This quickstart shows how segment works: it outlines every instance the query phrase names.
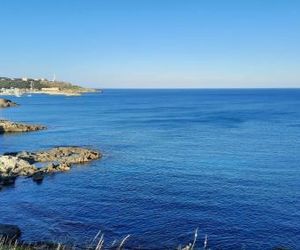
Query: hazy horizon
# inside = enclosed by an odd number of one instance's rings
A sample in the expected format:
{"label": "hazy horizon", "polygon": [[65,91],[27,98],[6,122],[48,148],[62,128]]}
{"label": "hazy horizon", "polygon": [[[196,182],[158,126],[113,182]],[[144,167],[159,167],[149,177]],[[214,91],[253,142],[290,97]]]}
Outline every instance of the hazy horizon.
{"label": "hazy horizon", "polygon": [[58,80],[67,81],[89,87],[104,88],[252,88],[300,88],[300,83],[300,35],[298,31],[300,23],[299,9],[300,2],[294,0],[238,1],[234,0],[222,1],[186,1],[168,0],[139,1],[135,0],[119,1],[74,0],[71,5],[68,0],[38,1],[5,0],[0,3],[2,13],[0,17],[0,30],[4,38],[0,40],[1,53],[0,66],[0,76],[16,77],[51,78],[55,72]]}

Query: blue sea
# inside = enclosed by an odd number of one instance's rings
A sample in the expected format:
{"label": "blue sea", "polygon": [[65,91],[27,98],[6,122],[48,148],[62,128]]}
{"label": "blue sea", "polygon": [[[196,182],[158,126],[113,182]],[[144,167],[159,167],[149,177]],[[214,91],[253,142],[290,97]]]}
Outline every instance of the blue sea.
{"label": "blue sea", "polygon": [[0,116],[16,121],[43,124],[49,128],[45,131],[0,136],[0,153],[27,150],[35,151],[62,145],[78,145],[100,150],[104,155],[102,159],[82,166],[76,166],[69,172],[46,177],[42,184],[38,185],[29,179],[19,178],[14,186],[0,191],[0,223],[16,224],[23,230],[22,239],[26,241],[57,241],[81,246],[89,243],[100,230],[104,235],[106,245],[131,234],[125,246],[143,249],[174,249],[179,245],[185,245],[194,239],[194,230],[198,227],[197,249],[201,249],[206,234],[210,249],[270,249],[281,246],[291,249],[300,249],[300,89],[252,89],[208,90],[106,90],[102,93],[93,93],[75,97],[37,95],[12,98],[22,106],[1,111]]}

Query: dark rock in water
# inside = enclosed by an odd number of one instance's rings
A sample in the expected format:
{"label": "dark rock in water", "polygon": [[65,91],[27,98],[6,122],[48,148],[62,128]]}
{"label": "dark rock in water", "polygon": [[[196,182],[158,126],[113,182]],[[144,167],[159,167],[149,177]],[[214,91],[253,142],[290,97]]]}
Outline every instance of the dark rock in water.
{"label": "dark rock in water", "polygon": [[4,241],[10,241],[18,239],[21,235],[21,231],[18,226],[5,224],[0,224],[0,238],[4,239]]}
{"label": "dark rock in water", "polygon": [[2,186],[6,186],[13,185],[14,184],[17,177],[15,176],[0,176],[0,184],[1,188]]}
{"label": "dark rock in water", "polygon": [[10,100],[2,98],[0,98],[0,108],[3,108],[14,107],[18,106],[18,104],[14,102],[13,102]]}
{"label": "dark rock in water", "polygon": [[45,176],[45,173],[42,171],[38,171],[32,175],[33,182],[34,181],[38,183],[41,183],[43,180]]}

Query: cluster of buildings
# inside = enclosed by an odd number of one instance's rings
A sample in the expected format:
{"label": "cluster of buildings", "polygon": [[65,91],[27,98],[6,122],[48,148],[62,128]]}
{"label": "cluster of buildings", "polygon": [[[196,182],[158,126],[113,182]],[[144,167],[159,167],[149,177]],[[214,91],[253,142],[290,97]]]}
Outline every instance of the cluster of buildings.
{"label": "cluster of buildings", "polygon": [[25,93],[25,91],[21,89],[17,88],[0,88],[0,96],[3,95],[13,95],[18,97]]}
{"label": "cluster of buildings", "polygon": [[[17,78],[1,77],[0,75],[0,95],[9,95],[20,96],[24,94],[30,92],[31,94],[34,90],[35,83],[39,83],[43,82],[47,83],[48,82],[54,82],[55,80],[55,74],[54,77],[52,81],[50,81],[44,78],[35,79],[31,78],[24,77],[22,78]],[[51,87],[47,88],[41,88],[41,91],[48,92],[55,92],[59,91],[59,88],[55,87]],[[23,82],[26,83],[30,83],[30,88],[26,89],[22,88],[19,88],[15,85]],[[15,83],[14,86],[10,87],[9,88],[10,83]]]}
{"label": "cluster of buildings", "polygon": [[33,81],[39,82],[48,81],[47,79],[43,78],[36,79],[24,77],[22,78],[14,78],[4,77],[0,77],[0,82],[3,81],[13,81],[22,82],[20,81],[27,82]]}
{"label": "cluster of buildings", "polygon": [[[14,78],[4,77],[0,77],[0,95],[9,95],[20,96],[26,92],[25,89],[24,89],[13,87],[8,88],[6,85],[11,82],[19,82],[17,83],[23,82],[27,82],[38,81],[34,79],[24,78]],[[39,79],[38,79],[39,82],[41,80]],[[2,85],[1,83],[2,81]]]}

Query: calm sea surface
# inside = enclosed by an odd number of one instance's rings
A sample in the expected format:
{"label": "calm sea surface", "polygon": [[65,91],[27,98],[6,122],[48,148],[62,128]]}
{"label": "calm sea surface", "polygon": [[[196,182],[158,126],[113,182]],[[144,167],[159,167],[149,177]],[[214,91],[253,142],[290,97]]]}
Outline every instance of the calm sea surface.
{"label": "calm sea surface", "polygon": [[101,230],[105,233],[106,244],[131,234],[127,245],[159,249],[171,248],[190,242],[193,238],[193,231],[199,227],[198,247],[202,247],[204,238],[207,233],[211,249],[270,249],[276,246],[284,246],[300,250],[300,90],[284,90],[108,90],[101,94],[89,94],[79,97],[70,97],[38,95],[30,97],[12,98],[22,106],[1,111],[0,115],[12,120],[43,124],[49,127],[46,131],[0,136],[0,152],[45,149],[62,145],[79,145],[101,150],[104,155],[103,159],[87,165],[75,167],[69,172],[47,177],[40,186],[27,179],[19,179],[15,186],[0,192],[0,223],[18,224],[24,232],[22,238],[27,241],[53,240],[81,245],[88,242]]}

